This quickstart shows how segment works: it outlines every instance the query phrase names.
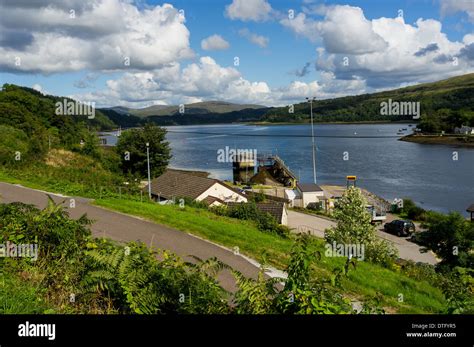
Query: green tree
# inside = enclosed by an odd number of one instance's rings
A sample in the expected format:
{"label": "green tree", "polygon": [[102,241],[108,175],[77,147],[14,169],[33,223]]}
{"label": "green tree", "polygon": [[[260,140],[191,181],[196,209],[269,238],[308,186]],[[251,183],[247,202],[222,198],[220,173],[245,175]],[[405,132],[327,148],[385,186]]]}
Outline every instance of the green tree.
{"label": "green tree", "polygon": [[365,252],[365,258],[373,262],[390,265],[397,256],[397,251],[391,244],[384,240],[377,238],[376,233],[375,226],[371,224],[371,217],[366,208],[367,202],[359,188],[351,187],[346,191],[341,199],[337,203],[335,208],[334,215],[338,222],[336,227],[326,230],[325,235],[326,241],[330,243],[335,242],[339,244],[359,244],[364,246]]}
{"label": "green tree", "polygon": [[96,159],[100,159],[101,158],[101,154],[99,148],[99,141],[98,137],[95,133],[87,131],[88,132],[84,132],[83,138],[82,141],[84,141],[83,145],[79,147],[79,152],[86,155],[90,156]]}
{"label": "green tree", "polygon": [[171,157],[169,144],[166,140],[166,130],[151,123],[147,123],[143,128],[132,129],[123,132],[117,144],[116,149],[121,159],[121,167],[124,173],[138,174],[143,177],[147,177],[147,148],[146,144],[149,143],[150,161],[151,176],[156,177],[162,174],[166,168]]}
{"label": "green tree", "polygon": [[337,220],[337,226],[326,231],[325,236],[327,241],[331,242],[335,241],[339,243],[357,243],[368,244],[375,238],[375,228],[371,223],[371,217],[366,208],[367,202],[360,189],[352,187],[346,191],[341,199],[337,203],[334,212],[334,216]]}
{"label": "green tree", "polygon": [[435,212],[429,212],[427,216],[427,220],[424,226],[429,229],[419,235],[419,240],[424,246],[437,254],[442,260],[440,264],[441,267],[453,268],[457,266],[469,268],[474,268],[474,254],[472,253],[474,245],[474,224],[466,220],[463,216],[456,212],[453,212],[447,215]]}

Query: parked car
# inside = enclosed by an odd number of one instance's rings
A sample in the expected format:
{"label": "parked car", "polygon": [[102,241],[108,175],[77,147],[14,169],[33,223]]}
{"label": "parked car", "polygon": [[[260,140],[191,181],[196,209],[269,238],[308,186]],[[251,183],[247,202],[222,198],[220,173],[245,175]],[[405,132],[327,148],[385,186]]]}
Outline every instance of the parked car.
{"label": "parked car", "polygon": [[415,226],[413,222],[408,220],[394,220],[389,223],[384,224],[384,231],[388,233],[395,234],[401,237],[404,236],[408,236],[414,233],[416,229],[415,230]]}

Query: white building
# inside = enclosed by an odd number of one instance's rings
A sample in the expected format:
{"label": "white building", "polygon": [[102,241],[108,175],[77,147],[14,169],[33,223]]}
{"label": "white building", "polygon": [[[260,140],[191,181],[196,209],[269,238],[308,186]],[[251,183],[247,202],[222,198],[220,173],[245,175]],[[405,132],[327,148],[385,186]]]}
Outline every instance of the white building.
{"label": "white building", "polygon": [[[172,201],[176,198],[188,198],[197,201],[203,201],[209,203],[213,206],[217,206],[224,203],[233,202],[247,202],[247,198],[243,194],[222,182],[218,180],[205,177],[201,175],[196,175],[191,172],[188,173],[183,171],[168,169],[160,176],[151,181],[151,191],[152,197],[155,201],[162,202]],[[148,192],[148,185],[144,190]]]}
{"label": "white building", "polygon": [[327,199],[324,194],[323,189],[319,185],[312,183],[298,183],[295,191],[296,197],[294,200],[294,207],[301,207],[305,208],[311,203],[321,204],[321,208],[325,209],[325,202]]}

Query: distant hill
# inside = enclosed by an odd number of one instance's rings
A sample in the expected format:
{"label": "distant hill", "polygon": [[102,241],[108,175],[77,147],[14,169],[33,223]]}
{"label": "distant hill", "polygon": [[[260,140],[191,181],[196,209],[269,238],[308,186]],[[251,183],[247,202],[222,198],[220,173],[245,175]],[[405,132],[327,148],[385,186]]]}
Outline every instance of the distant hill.
{"label": "distant hill", "polygon": [[144,121],[142,118],[129,114],[126,110],[118,107],[110,108],[99,109],[101,113],[108,117],[113,123],[119,126],[126,128],[133,127],[137,127],[143,125]]}
{"label": "distant hill", "polygon": [[9,84],[4,84],[0,92],[0,124],[5,124],[15,126],[22,126],[26,128],[36,125],[40,125],[46,128],[54,127],[60,130],[68,127],[72,127],[81,123],[93,128],[100,130],[106,130],[114,128],[117,125],[97,109],[94,111],[95,115],[90,120],[88,116],[78,115],[65,116],[56,114],[56,102],[64,103],[65,100],[70,101],[75,101],[66,97],[50,95],[45,95],[31,88]]}
{"label": "distant hill", "polygon": [[[194,115],[201,114],[221,114],[249,109],[260,109],[265,108],[265,106],[249,104],[238,104],[220,101],[209,101],[205,102],[201,102],[184,105],[185,113]],[[169,106],[163,105],[156,105],[141,109],[127,109],[129,114],[140,117],[157,116],[168,116],[181,115],[179,111],[179,105],[173,105]]]}
{"label": "distant hill", "polygon": [[[453,114],[451,118],[468,114],[465,120],[469,121],[469,115],[474,109],[474,73],[472,73],[432,83],[427,83],[376,93],[342,97],[333,99],[319,100],[313,103],[314,118],[316,122],[340,122],[413,120],[412,116],[382,115],[380,111],[382,102],[386,102],[390,99],[401,102],[420,102],[422,120],[436,119],[438,115],[449,114],[456,112],[461,112],[457,116]],[[294,113],[289,113],[289,107],[282,107],[270,109],[260,120],[268,122],[304,122],[310,119],[310,105],[304,102],[294,105]]]}
{"label": "distant hill", "polygon": [[130,114],[130,108],[119,106],[114,106],[116,107],[104,108],[101,110],[111,110],[117,112],[117,113],[126,115]]}
{"label": "distant hill", "polygon": [[191,113],[191,109],[182,114],[176,114],[168,116],[163,115],[161,116],[151,116],[144,118],[144,121],[151,121],[159,125],[184,125],[207,124],[232,123],[247,122],[258,122],[268,112],[268,108],[255,109],[244,109],[237,111],[222,113]]}

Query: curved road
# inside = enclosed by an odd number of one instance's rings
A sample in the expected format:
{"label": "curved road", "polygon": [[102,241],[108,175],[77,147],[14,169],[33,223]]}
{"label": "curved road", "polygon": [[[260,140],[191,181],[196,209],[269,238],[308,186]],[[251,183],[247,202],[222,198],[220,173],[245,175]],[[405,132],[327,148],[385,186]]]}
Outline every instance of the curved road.
{"label": "curved road", "polygon": [[[195,260],[188,255],[194,255],[204,260],[210,258],[215,257],[248,277],[256,278],[259,270],[257,263],[220,246],[186,233],[160,225],[135,217],[111,211],[98,207],[89,204],[89,199],[75,198],[75,208],[69,208],[69,198],[24,187],[0,182],[0,203],[21,202],[35,205],[40,208],[47,207],[47,193],[57,202],[66,201],[64,205],[72,218],[78,218],[84,214],[94,221],[91,227],[93,235],[97,237],[107,237],[119,241],[141,241],[148,245],[152,244],[155,247],[172,251],[188,261]],[[222,271],[218,278],[223,288],[229,291],[235,291],[235,280],[229,271]]]}

